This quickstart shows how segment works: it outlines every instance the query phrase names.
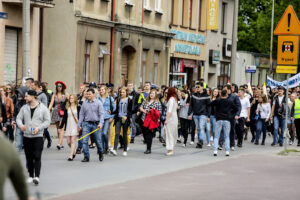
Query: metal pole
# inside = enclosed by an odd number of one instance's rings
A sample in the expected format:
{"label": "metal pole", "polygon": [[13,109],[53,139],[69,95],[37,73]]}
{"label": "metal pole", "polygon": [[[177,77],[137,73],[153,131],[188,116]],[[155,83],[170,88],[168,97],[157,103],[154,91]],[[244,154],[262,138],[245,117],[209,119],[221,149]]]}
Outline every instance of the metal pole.
{"label": "metal pole", "polygon": [[273,77],[271,78],[274,78],[273,73],[274,75],[273,70],[273,63],[272,54],[273,50],[272,52],[273,48],[273,33],[274,29],[273,31],[274,27],[273,28],[274,24],[274,0],[272,2],[272,12],[271,27],[271,34],[270,49],[270,69],[272,69],[272,75]]}
{"label": "metal pole", "polygon": [[30,77],[30,0],[23,0],[23,29],[22,40],[23,46],[22,65],[22,77]]}
{"label": "metal pole", "polygon": [[233,19],[232,37],[232,43],[231,66],[231,72],[230,81],[233,83],[237,81],[236,78],[236,59],[237,43],[237,39],[238,21],[238,12],[239,0],[235,0]]}
{"label": "metal pole", "polygon": [[284,151],[288,150],[287,149],[287,141],[288,129],[287,124],[288,126],[288,117],[289,119],[288,112],[288,107],[289,109],[288,100],[288,96],[289,82],[290,74],[287,74],[287,86],[285,99],[286,97],[285,101],[286,103],[285,107],[286,111],[286,115],[285,128],[286,126],[284,133]]}

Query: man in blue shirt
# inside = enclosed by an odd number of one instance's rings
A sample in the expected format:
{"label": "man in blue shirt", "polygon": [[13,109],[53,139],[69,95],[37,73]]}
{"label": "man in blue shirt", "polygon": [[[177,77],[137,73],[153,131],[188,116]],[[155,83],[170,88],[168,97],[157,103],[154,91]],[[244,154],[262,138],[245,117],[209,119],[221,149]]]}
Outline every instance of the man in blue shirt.
{"label": "man in blue shirt", "polygon": [[[96,129],[99,128],[100,130],[103,126],[104,120],[104,112],[103,105],[100,101],[95,98],[95,90],[93,89],[88,89],[87,92],[87,96],[88,100],[84,102],[83,103],[80,112],[79,117],[78,128],[79,132],[82,128],[82,136],[84,136]],[[103,161],[104,157],[103,156],[103,149],[101,136],[99,130],[94,133],[93,133],[95,138],[99,156],[99,161]],[[84,158],[81,162],[89,162],[89,148],[88,144],[89,136],[88,136],[83,139],[83,148]]]}

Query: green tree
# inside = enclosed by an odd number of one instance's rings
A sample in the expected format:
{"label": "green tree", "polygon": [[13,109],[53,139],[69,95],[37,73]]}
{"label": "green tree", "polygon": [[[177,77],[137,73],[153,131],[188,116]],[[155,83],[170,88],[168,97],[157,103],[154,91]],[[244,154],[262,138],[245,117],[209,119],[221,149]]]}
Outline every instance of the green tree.
{"label": "green tree", "polygon": [[[272,6],[272,0],[239,0],[239,6],[238,29],[238,50],[269,54],[270,50],[270,37]],[[288,5],[292,5],[298,17],[300,17],[300,0],[275,0],[274,11],[274,30]],[[277,50],[277,36],[274,36],[273,47],[274,56],[276,56]]]}

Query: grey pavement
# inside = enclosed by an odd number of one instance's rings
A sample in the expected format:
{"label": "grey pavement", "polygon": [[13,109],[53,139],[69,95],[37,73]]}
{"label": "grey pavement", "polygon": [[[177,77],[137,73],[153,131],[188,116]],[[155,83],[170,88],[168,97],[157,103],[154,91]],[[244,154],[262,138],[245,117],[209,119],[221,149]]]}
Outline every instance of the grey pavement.
{"label": "grey pavement", "polygon": [[[117,184],[123,184],[127,185],[127,181],[132,181],[159,176],[165,177],[166,174],[192,168],[210,166],[215,168],[215,173],[223,173],[223,163],[227,164],[229,169],[236,169],[237,166],[230,164],[231,159],[233,163],[240,163],[246,165],[243,160],[254,159],[253,156],[258,156],[262,161],[262,168],[267,171],[268,165],[264,167],[264,158],[271,160],[269,157],[284,160],[285,158],[275,156],[283,147],[271,147],[271,138],[267,138],[266,146],[256,146],[247,141],[244,143],[244,147],[232,152],[230,157],[225,157],[225,151],[220,151],[218,157],[213,157],[211,147],[205,147],[202,149],[196,149],[194,145],[189,145],[185,148],[178,144],[175,149],[175,155],[170,157],[165,156],[166,150],[155,138],[154,141],[151,155],[144,155],[145,145],[141,143],[142,137],[138,137],[135,144],[131,145],[127,157],[122,157],[122,151],[118,151],[119,155],[115,157],[110,155],[105,156],[104,162],[99,162],[95,149],[91,149],[91,158],[89,163],[81,163],[82,155],[77,155],[73,162],[68,162],[69,148],[58,151],[55,147],[58,139],[53,139],[53,147],[44,149],[42,159],[41,182],[39,186],[34,186],[30,185],[30,191],[32,195],[39,193],[43,199],[51,199],[64,196],[92,189],[105,188]],[[9,182],[5,190],[5,199],[15,199],[15,195]],[[207,173],[208,179],[213,179],[216,177]],[[50,131],[53,136],[55,131],[52,127]],[[25,164],[24,154],[22,152],[21,157]],[[274,172],[273,177],[277,179],[278,174]],[[300,149],[294,145],[288,148]],[[232,195],[242,191],[234,190]],[[252,173],[250,179],[254,177],[257,173]],[[299,159],[299,157],[293,157],[291,160]],[[199,184],[199,189],[204,183]],[[83,199],[77,197],[72,199]],[[219,165],[219,170],[215,167]],[[242,175],[247,175],[240,171]],[[121,193],[119,198],[123,198]],[[300,163],[291,163],[291,165],[296,164]],[[187,177],[186,181],[191,180]],[[160,185],[160,181],[156,184]],[[114,199],[112,195],[110,199]],[[188,185],[194,182],[188,183]]]}

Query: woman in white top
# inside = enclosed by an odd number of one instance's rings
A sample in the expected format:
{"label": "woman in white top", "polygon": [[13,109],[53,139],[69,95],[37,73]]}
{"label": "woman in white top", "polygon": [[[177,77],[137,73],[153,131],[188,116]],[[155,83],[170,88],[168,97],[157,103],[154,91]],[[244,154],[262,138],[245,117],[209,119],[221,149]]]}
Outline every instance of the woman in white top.
{"label": "woman in white top", "polygon": [[75,159],[76,151],[76,139],[78,135],[78,130],[77,126],[79,113],[78,101],[76,95],[70,95],[69,99],[67,102],[62,122],[60,126],[60,128],[64,127],[65,124],[65,136],[67,137],[67,141],[68,145],[70,148],[70,155],[68,159],[68,161],[73,161],[74,157]]}
{"label": "woman in white top", "polygon": [[178,122],[177,109],[178,105],[177,102],[178,102],[175,88],[172,87],[168,89],[167,98],[167,115],[165,123],[164,131],[166,142],[167,156],[173,155],[174,153],[174,147],[177,141],[178,133]]}
{"label": "woman in white top", "polygon": [[261,145],[265,145],[265,141],[267,129],[267,123],[269,120],[271,112],[271,107],[269,102],[268,101],[267,96],[263,94],[264,95],[260,95],[258,99],[259,104],[258,104],[256,112],[256,115],[258,115],[258,119],[256,123],[256,135],[255,142],[254,144],[258,145],[261,133],[262,131],[263,133],[263,137]]}

